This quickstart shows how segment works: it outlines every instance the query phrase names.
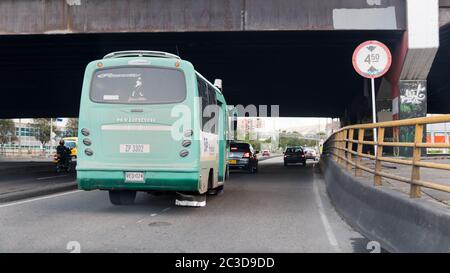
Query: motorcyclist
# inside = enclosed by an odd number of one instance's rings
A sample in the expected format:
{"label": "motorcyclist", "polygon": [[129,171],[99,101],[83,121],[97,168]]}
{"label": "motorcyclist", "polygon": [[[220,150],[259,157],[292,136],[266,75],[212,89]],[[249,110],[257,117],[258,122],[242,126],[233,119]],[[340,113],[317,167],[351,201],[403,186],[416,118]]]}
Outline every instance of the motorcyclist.
{"label": "motorcyclist", "polygon": [[70,156],[71,152],[71,150],[67,147],[63,144],[65,144],[64,140],[60,140],[56,150],[61,164],[63,165],[61,166],[67,166],[68,158]]}

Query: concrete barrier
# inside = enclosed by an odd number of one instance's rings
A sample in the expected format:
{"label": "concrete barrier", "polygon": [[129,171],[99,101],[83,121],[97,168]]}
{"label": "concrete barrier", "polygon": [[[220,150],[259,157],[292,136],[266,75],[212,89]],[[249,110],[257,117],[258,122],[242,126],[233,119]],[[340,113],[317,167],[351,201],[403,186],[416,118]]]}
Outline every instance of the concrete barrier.
{"label": "concrete barrier", "polygon": [[328,194],[336,209],[347,221],[354,228],[371,240],[378,241],[383,249],[392,252],[450,252],[450,209],[423,199],[411,199],[405,194],[381,187],[375,187],[361,181],[356,177],[345,170],[330,158],[323,156],[321,160],[321,168],[324,175]]}

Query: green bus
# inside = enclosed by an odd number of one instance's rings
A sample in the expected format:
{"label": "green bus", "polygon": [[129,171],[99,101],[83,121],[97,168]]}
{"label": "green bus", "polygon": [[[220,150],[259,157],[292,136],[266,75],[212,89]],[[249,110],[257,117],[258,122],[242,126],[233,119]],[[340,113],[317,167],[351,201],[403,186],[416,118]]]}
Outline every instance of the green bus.
{"label": "green bus", "polygon": [[[126,205],[134,202],[137,191],[152,192],[175,191],[181,194],[203,195],[207,193],[214,194],[221,190],[228,175],[227,153],[228,149],[227,135],[229,130],[227,105],[220,88],[212,84],[197,72],[191,63],[172,54],[158,51],[121,51],[108,54],[103,59],[90,62],[85,71],[80,104],[77,173],[78,188],[84,190],[108,190],[111,203],[115,205]],[[216,111],[208,111],[208,107]]]}

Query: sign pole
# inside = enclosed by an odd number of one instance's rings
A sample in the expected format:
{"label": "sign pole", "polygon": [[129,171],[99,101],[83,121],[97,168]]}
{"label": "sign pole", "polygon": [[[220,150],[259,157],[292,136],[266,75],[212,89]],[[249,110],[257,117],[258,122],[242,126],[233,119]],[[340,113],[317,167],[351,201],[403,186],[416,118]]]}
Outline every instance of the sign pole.
{"label": "sign pole", "polygon": [[[375,125],[377,121],[376,114],[376,107],[375,88],[375,79],[373,78],[371,78],[371,84],[372,102],[372,110],[373,118],[373,122]],[[375,128],[373,128],[373,138],[375,143],[379,142],[378,141],[377,138],[377,129]],[[374,155],[377,156],[377,145],[374,145]]]}

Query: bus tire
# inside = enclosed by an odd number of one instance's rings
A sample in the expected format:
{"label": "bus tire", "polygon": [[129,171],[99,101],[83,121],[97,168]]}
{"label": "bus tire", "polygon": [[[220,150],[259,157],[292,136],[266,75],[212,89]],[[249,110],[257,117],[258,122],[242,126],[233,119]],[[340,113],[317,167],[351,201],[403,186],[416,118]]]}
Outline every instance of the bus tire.
{"label": "bus tire", "polygon": [[114,205],[129,205],[133,204],[136,196],[136,191],[124,190],[109,190],[109,194],[110,202]]}
{"label": "bus tire", "polygon": [[229,169],[228,164],[226,167],[225,176],[224,180],[226,181],[229,180]]}
{"label": "bus tire", "polygon": [[222,185],[220,186],[219,186],[213,189],[208,190],[207,194],[210,195],[217,195],[223,191],[223,185]]}

